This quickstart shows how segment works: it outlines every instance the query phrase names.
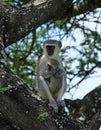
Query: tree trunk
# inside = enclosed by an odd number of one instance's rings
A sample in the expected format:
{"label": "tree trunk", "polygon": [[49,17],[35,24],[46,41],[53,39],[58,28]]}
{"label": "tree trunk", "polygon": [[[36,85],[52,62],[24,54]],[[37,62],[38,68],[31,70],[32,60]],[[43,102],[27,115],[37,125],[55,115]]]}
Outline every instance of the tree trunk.
{"label": "tree trunk", "polygon": [[[79,118],[78,113],[81,113],[82,116],[81,117],[89,119],[86,121],[90,122],[94,122],[96,127],[96,130],[100,127],[101,121],[101,106],[101,101],[100,96],[101,90],[101,86],[96,89],[90,93],[82,100],[78,103],[78,101],[76,105],[76,100],[73,105],[72,102],[68,101],[67,104],[68,107],[68,102],[70,106],[74,107],[76,114],[74,112],[74,117],[76,117],[76,120],[72,118],[71,120],[67,115],[67,113],[63,111],[59,113],[55,113],[54,110],[50,109],[46,103],[43,103],[36,98],[32,96],[35,94],[33,93],[28,89],[26,85],[19,77],[15,75],[10,71],[8,67],[5,59],[3,50],[2,41],[0,43],[0,59],[1,57],[0,64],[0,87],[3,88],[8,87],[8,90],[5,91],[0,93],[0,109],[1,117],[5,119],[4,121],[8,123],[6,128],[1,122],[0,128],[4,130],[9,130],[10,126],[13,130],[15,125],[17,129],[26,130],[39,130],[37,129],[45,130],[49,129],[50,130],[55,130],[59,129],[66,130],[85,130],[85,124],[85,120],[77,119]],[[88,128],[86,128],[86,130],[92,130],[93,126],[92,126],[88,124]],[[99,111],[97,111],[93,112],[94,108]],[[94,106],[96,101],[96,108],[92,106]],[[89,108],[88,107],[85,103],[89,104]],[[86,111],[89,109],[89,113]],[[43,117],[40,116],[43,115]],[[90,114],[90,119],[89,117]]]}
{"label": "tree trunk", "polygon": [[[16,127],[21,129],[22,130],[39,130],[37,129],[45,130],[49,129],[50,130],[55,130],[60,127],[60,125],[57,121],[53,110],[49,110],[46,104],[45,104],[33,97],[33,93],[29,90],[24,82],[18,77],[12,73],[8,67],[5,57],[3,49],[3,42],[1,37],[0,39],[0,78],[0,87],[1,91],[3,88],[8,88],[8,90],[0,92],[0,109],[1,117],[4,118],[4,119],[12,124],[12,126],[16,126]],[[8,130],[9,128],[4,126],[3,124],[3,127],[1,122],[1,129]],[[65,130],[66,123],[66,122],[63,124],[62,124]],[[71,125],[68,125],[66,128],[67,129],[71,127]],[[76,130],[76,124],[75,126],[73,122],[72,124],[73,124],[75,128]],[[39,117],[43,114],[44,114],[43,117]],[[55,124],[55,123],[57,123],[57,128]],[[40,119],[43,118],[45,119]],[[67,121],[68,117],[66,120]],[[8,122],[7,125],[8,127]],[[59,117],[60,119],[60,116]]]}
{"label": "tree trunk", "polygon": [[91,11],[97,8],[101,7],[101,2],[98,0],[92,0],[94,1],[88,0],[84,1],[79,3],[79,2],[75,5],[73,2],[73,0],[47,0],[41,4],[35,6],[33,0],[32,2],[22,7],[14,7],[9,5],[2,2],[0,2],[0,34],[2,31],[4,40],[5,47],[13,43],[26,36],[29,32],[33,31],[38,27],[43,24],[49,21],[49,20],[53,20],[65,18],[70,18],[77,15]]}

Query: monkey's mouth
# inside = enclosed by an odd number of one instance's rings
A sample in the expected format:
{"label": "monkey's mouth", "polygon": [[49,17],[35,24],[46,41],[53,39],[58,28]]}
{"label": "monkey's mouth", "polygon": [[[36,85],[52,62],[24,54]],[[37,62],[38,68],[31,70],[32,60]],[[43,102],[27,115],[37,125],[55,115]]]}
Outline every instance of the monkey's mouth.
{"label": "monkey's mouth", "polygon": [[54,52],[55,46],[46,46],[47,52],[49,56],[52,56]]}

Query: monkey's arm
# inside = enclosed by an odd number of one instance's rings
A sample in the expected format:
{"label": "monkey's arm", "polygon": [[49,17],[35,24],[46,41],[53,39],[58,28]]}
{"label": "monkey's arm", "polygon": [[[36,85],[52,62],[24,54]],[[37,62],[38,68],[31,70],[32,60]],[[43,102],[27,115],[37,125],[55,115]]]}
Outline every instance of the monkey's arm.
{"label": "monkey's arm", "polygon": [[56,70],[52,69],[54,70],[49,71],[45,71],[43,74],[43,77],[46,79],[51,78],[54,74],[55,76]]}
{"label": "monkey's arm", "polygon": [[63,70],[59,68],[56,70],[56,73],[54,75],[55,78],[59,78],[63,76],[65,76],[65,74],[64,70]]}
{"label": "monkey's arm", "polygon": [[57,101],[61,101],[60,100],[62,97],[67,88],[66,76],[63,76],[62,81],[62,86],[59,92],[58,96]]}

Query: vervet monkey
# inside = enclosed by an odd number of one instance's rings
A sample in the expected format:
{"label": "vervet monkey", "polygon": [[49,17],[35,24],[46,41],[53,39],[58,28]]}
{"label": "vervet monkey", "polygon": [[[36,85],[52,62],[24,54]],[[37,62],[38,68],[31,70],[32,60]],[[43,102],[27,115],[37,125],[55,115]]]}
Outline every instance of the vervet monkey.
{"label": "vervet monkey", "polygon": [[[66,90],[66,77],[62,63],[61,58],[59,55],[59,54],[61,47],[62,46],[60,41],[54,40],[48,40],[44,42],[43,50],[43,54],[39,61],[39,62],[36,69],[37,74],[36,81],[36,86],[38,87],[38,91],[41,97],[45,99],[48,99],[49,100],[49,104],[55,108],[57,109],[58,105],[58,104],[60,101],[63,95]],[[47,68],[48,67],[50,67],[51,71]],[[60,77],[58,75],[59,75],[59,73],[61,74]],[[53,61],[52,59],[54,59],[54,62]],[[60,81],[59,82],[59,77],[60,79]],[[58,72],[57,70],[58,67]],[[53,81],[54,78],[54,83]],[[54,63],[55,62],[55,65]]]}

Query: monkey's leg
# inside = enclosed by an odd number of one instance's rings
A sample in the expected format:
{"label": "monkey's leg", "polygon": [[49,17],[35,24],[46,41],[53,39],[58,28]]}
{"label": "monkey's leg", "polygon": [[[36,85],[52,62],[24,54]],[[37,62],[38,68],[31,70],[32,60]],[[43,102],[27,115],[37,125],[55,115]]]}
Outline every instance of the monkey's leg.
{"label": "monkey's leg", "polygon": [[57,103],[56,102],[54,98],[53,98],[48,86],[43,76],[39,76],[39,87],[38,85],[40,95],[45,99],[48,99],[49,101],[49,105],[53,107],[55,110],[58,109]]}
{"label": "monkey's leg", "polygon": [[61,99],[63,95],[66,90],[66,85],[65,78],[63,76],[61,88],[58,95],[57,101],[58,105],[61,105],[65,107],[65,105],[64,101],[61,101]]}

